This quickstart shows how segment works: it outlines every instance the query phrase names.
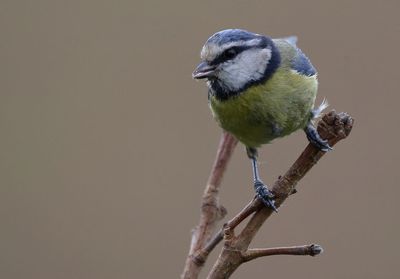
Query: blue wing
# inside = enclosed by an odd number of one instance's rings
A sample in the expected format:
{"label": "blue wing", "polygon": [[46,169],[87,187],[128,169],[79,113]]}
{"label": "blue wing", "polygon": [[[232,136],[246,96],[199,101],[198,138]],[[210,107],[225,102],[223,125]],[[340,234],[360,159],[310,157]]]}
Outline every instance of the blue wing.
{"label": "blue wing", "polygon": [[290,67],[294,70],[303,75],[309,76],[313,76],[317,73],[315,68],[314,67],[311,63],[309,59],[297,46],[297,42],[298,38],[295,36],[287,36],[289,37],[284,37],[277,40],[282,40],[290,44],[292,48],[293,48],[295,52],[294,54],[290,59]]}
{"label": "blue wing", "polygon": [[295,56],[291,62],[291,68],[304,75],[308,76],[312,76],[316,74],[317,73],[315,68],[314,67],[311,63],[309,59],[300,49],[296,47],[297,52]]}
{"label": "blue wing", "polygon": [[312,76],[316,74],[317,74],[317,72],[314,67],[311,63],[310,59],[296,46],[295,45],[296,51],[296,53],[292,60],[292,61],[291,65],[293,70],[295,70],[301,74],[308,76]]}

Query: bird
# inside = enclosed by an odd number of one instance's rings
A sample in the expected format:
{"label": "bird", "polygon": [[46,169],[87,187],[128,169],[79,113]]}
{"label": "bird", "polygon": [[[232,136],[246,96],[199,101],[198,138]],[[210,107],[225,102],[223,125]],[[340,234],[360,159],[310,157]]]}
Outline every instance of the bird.
{"label": "bird", "polygon": [[309,142],[324,152],[332,149],[326,140],[322,139],[314,126],[313,122],[328,105],[325,99],[318,107],[314,108],[318,87],[317,72],[310,60],[297,46],[297,36],[274,39],[266,35],[257,34],[246,30],[238,29],[227,29],[218,32],[209,37],[202,48],[200,55],[201,61],[192,74],[193,79],[205,79],[208,90],[208,101],[213,117],[222,129],[233,135],[246,147],[247,155],[252,162],[253,182],[256,195],[267,206],[277,212],[273,193],[261,179],[257,162],[258,154],[258,148],[265,144],[271,143],[275,139],[289,135],[298,130],[304,130]]}

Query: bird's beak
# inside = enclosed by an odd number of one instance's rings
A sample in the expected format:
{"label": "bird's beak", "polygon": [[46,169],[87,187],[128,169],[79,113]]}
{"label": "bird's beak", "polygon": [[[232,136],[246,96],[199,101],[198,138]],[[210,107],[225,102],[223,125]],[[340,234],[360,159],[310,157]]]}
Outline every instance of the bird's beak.
{"label": "bird's beak", "polygon": [[215,77],[215,73],[216,67],[215,65],[210,65],[206,62],[201,62],[197,67],[192,74],[192,77],[195,79],[199,79],[210,78]]}

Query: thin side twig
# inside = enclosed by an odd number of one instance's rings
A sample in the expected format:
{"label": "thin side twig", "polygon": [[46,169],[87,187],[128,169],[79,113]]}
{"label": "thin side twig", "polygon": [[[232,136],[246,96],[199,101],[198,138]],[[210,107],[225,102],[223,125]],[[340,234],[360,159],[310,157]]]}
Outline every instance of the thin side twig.
{"label": "thin side twig", "polygon": [[276,255],[304,255],[315,256],[320,254],[324,251],[321,246],[316,244],[312,244],[310,245],[297,246],[289,247],[279,247],[259,249],[249,249],[242,253],[243,261],[245,262],[253,260],[257,258],[262,257]]}
{"label": "thin side twig", "polygon": [[209,241],[214,231],[219,220],[221,220],[226,214],[226,210],[219,202],[218,195],[222,179],[228,163],[238,142],[236,138],[226,132],[224,132],[221,138],[216,157],[203,195],[201,207],[201,214],[199,223],[192,233],[191,243],[189,252],[185,262],[184,270],[181,276],[182,279],[197,279],[206,258],[196,256],[197,252],[203,249],[204,245]]}

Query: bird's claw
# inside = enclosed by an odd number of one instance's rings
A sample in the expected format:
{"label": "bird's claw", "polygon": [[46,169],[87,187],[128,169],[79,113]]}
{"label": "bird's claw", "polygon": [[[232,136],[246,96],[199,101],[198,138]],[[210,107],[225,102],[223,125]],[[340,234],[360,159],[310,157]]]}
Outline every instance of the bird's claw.
{"label": "bird's claw", "polygon": [[275,205],[274,196],[273,194],[262,181],[257,180],[254,184],[255,190],[257,196],[266,206],[271,208],[272,209],[276,212],[278,211],[276,206]]}
{"label": "bird's claw", "polygon": [[305,131],[307,138],[311,144],[315,145],[314,146],[322,151],[326,152],[331,150],[333,149],[329,144],[327,140],[323,140],[320,136],[316,128],[311,124],[311,123],[306,126]]}

